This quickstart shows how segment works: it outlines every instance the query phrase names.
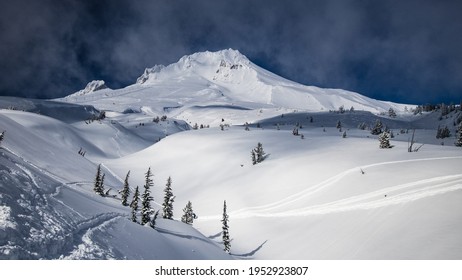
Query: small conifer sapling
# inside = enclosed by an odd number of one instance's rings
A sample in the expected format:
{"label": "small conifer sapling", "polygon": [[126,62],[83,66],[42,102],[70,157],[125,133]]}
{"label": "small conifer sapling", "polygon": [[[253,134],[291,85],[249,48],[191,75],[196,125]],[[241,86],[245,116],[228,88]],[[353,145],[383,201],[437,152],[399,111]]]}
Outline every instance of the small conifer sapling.
{"label": "small conifer sapling", "polygon": [[197,215],[194,212],[192,206],[192,204],[189,200],[188,202],[183,210],[183,215],[181,219],[182,222],[187,224],[192,225],[195,218],[196,219],[197,219]]}

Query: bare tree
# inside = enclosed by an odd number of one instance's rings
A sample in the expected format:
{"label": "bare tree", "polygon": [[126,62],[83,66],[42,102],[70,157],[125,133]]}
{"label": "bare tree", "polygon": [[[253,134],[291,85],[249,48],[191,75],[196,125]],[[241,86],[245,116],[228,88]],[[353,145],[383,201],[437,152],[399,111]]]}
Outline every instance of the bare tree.
{"label": "bare tree", "polygon": [[414,137],[415,135],[415,129],[413,129],[413,131],[412,136],[410,140],[408,140],[408,152],[418,152],[418,150],[425,144],[423,144],[416,148],[413,148],[413,146],[415,143]]}

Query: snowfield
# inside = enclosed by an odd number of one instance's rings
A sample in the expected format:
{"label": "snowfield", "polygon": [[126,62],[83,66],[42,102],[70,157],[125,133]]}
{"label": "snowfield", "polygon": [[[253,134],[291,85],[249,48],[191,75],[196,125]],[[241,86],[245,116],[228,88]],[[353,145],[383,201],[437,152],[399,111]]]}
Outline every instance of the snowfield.
{"label": "snowfield", "polygon": [[[460,107],[441,119],[438,111],[416,115],[410,112],[415,106],[373,100],[359,94],[336,89],[326,89],[304,86],[277,76],[255,65],[237,51],[226,50],[218,52],[205,52],[183,57],[176,64],[148,68],[135,84],[122,89],[108,89],[102,81],[94,81],[83,90],[59,100],[35,100],[0,97],[0,132],[5,130],[5,138],[0,144],[0,259],[462,259],[462,148],[454,146],[456,131],[455,123],[461,119]],[[143,191],[144,176],[149,167],[153,172],[152,205],[155,210],[161,209],[167,177],[171,177],[174,196],[174,220],[157,219],[156,229],[130,222],[131,210],[121,204],[120,192],[126,173],[130,171],[131,200],[136,185]],[[378,135],[372,135],[369,130],[378,119],[393,132],[392,149],[379,149]],[[230,217],[231,255],[223,252],[221,220],[224,200]],[[92,190],[98,164],[105,173],[105,185],[109,196],[101,197]],[[191,201],[197,217],[192,226],[180,222],[187,201]],[[250,153],[261,142],[266,155],[262,162],[253,165]],[[435,137],[438,126],[448,126],[452,134],[449,138],[439,139]],[[416,152],[408,152],[409,140],[415,128]],[[390,108],[397,112],[397,117],[387,116]],[[295,126],[303,137],[292,135]],[[340,120],[342,131],[335,127]],[[342,105],[346,112],[337,112]],[[367,129],[358,129],[362,123]]]}

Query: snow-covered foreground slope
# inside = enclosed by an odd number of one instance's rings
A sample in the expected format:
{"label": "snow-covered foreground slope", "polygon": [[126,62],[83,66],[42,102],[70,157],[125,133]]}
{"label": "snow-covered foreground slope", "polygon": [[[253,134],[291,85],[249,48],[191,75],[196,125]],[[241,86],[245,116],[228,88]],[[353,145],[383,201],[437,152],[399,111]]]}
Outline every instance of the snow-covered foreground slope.
{"label": "snow-covered foreground slope", "polygon": [[[461,259],[462,241],[459,237],[462,232],[462,226],[459,221],[462,217],[462,150],[458,148],[427,145],[416,153],[408,153],[406,142],[393,142],[395,148],[384,150],[378,149],[378,140],[369,138],[370,134],[364,131],[350,130],[351,137],[343,139],[333,127],[324,133],[321,128],[309,128],[304,131],[305,139],[292,136],[289,130],[263,129],[253,129],[246,131],[241,127],[222,131],[208,130],[192,131],[174,135],[141,152],[106,163],[117,172],[122,172],[128,164],[137,178],[141,178],[146,165],[152,166],[156,174],[156,197],[160,197],[165,179],[172,175],[176,196],[176,216],[180,215],[181,206],[191,199],[199,216],[196,227],[210,236],[219,236],[220,226],[219,222],[223,200],[227,200],[230,218],[230,230],[233,241],[232,251],[236,256],[272,259],[441,259]],[[269,156],[261,164],[251,165],[250,152],[260,141]]]}
{"label": "snow-covered foreground slope", "polygon": [[[125,153],[141,145],[146,141],[129,134],[124,136],[131,139],[131,143],[124,143],[124,137],[113,139],[114,143],[101,144],[103,140],[110,141],[106,134],[117,135],[125,131],[114,131],[110,121],[104,124],[76,125],[80,128],[46,117],[25,112],[0,110],[0,128],[6,131],[6,136],[0,147],[0,259],[53,259],[57,258],[72,259],[222,259],[229,258],[216,243],[209,240],[190,226],[176,221],[159,221],[157,230],[135,224],[129,220],[130,209],[121,205],[120,198],[100,197],[93,192],[93,181],[99,159],[112,157],[110,150],[123,145]],[[122,185],[121,179],[103,166],[106,177],[106,186],[118,190]],[[78,147],[84,147],[88,154],[85,158],[77,153]],[[89,136],[88,130],[93,131]],[[113,190],[110,195],[116,194]],[[99,144],[101,149],[94,144]]]}

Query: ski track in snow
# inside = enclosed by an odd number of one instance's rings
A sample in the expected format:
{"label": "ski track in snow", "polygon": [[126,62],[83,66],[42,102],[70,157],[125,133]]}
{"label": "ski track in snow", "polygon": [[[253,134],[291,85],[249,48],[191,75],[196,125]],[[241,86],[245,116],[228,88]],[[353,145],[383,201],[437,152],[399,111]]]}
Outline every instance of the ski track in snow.
{"label": "ski track in snow", "polygon": [[[343,178],[350,174],[359,172],[360,168],[366,171],[367,168],[395,164],[409,163],[421,161],[433,161],[455,159],[461,159],[462,157],[442,157],[438,158],[430,158],[394,161],[384,162],[355,167],[329,178],[318,184],[305,190],[289,196],[281,200],[261,206],[243,208],[239,210],[231,212],[232,217],[236,219],[241,219],[255,217],[266,217],[270,218],[279,217],[292,217],[325,214],[357,210],[364,210],[411,202],[420,199],[453,191],[462,190],[462,175],[454,175],[435,177],[384,188],[379,190],[350,197],[327,203],[284,211],[274,212],[273,211],[302,199],[338,182]],[[220,218],[219,214],[211,216],[204,216],[197,218],[200,220],[215,220]]]}
{"label": "ski track in snow", "polygon": [[[24,162],[36,169],[40,171],[44,174],[58,182],[62,184],[66,184],[65,180],[62,178],[52,173],[47,170],[42,168],[27,160],[23,157],[19,155],[13,151],[5,147],[2,148],[7,151],[13,155],[20,159]],[[27,173],[29,173],[28,176],[31,173],[29,172],[24,171]],[[35,183],[35,181],[31,176],[31,178]]]}
{"label": "ski track in snow", "polygon": [[77,224],[76,229],[72,234],[73,236],[73,240],[80,242],[74,245],[69,252],[61,254],[60,259],[116,259],[107,249],[102,248],[92,240],[97,231],[102,231],[117,220],[125,217],[118,213],[102,213],[94,216]]}
{"label": "ski track in snow", "polygon": [[[55,202],[60,204],[75,215],[79,216],[82,220],[76,224],[68,223],[64,223],[69,226],[75,229],[71,232],[67,234],[73,242],[59,249],[60,253],[55,254],[55,258],[66,259],[115,259],[107,249],[100,248],[92,239],[96,231],[104,231],[105,228],[120,218],[125,218],[124,214],[116,213],[103,213],[87,218],[77,211],[56,197],[60,194],[63,187],[78,190],[73,185],[92,182],[65,182],[65,180],[32,163],[7,148],[6,150],[20,159],[26,164],[36,169],[56,181],[58,184],[54,190],[48,194],[43,194],[40,190],[40,185],[33,174],[26,166],[16,163],[16,166],[24,172],[28,176],[32,183],[33,193],[40,196],[44,200],[45,206],[49,206],[49,201],[50,197]],[[105,169],[113,175],[117,180],[122,180],[109,169],[104,166]],[[57,216],[62,217],[61,213],[53,212]]]}

